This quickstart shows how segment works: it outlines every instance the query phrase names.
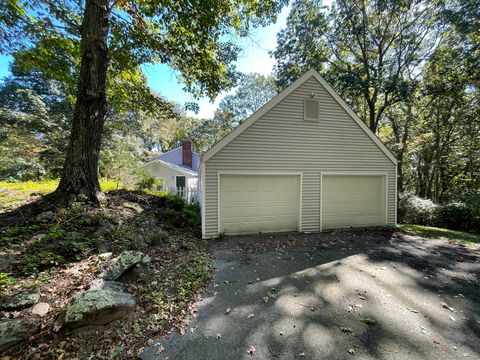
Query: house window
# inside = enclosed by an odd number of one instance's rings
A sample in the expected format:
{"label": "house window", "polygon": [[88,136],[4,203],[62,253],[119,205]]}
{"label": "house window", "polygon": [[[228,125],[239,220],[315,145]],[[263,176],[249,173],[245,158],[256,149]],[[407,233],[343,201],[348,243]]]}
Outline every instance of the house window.
{"label": "house window", "polygon": [[312,98],[308,98],[304,100],[304,120],[307,121],[318,121],[319,119],[319,100],[317,99]]}
{"label": "house window", "polygon": [[186,192],[186,177],[184,176],[176,176],[176,194],[180,195],[181,196],[185,196]]}
{"label": "house window", "polygon": [[165,190],[165,178],[157,178],[155,185],[156,183],[156,189],[160,191]]}
{"label": "house window", "polygon": [[186,184],[186,177],[184,176],[176,176],[176,187],[179,188],[185,188]]}

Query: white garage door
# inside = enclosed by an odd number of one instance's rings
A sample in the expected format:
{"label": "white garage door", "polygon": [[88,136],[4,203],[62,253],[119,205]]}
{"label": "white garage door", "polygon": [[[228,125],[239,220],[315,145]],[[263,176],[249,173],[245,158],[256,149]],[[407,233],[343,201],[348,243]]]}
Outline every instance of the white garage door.
{"label": "white garage door", "polygon": [[327,175],[322,175],[322,229],[375,226],[382,226],[386,225],[385,186],[385,176],[369,176]]}
{"label": "white garage door", "polygon": [[227,234],[250,234],[262,232],[279,232],[296,231],[298,227],[299,207],[299,176],[293,175],[221,175],[220,180],[220,232]]}

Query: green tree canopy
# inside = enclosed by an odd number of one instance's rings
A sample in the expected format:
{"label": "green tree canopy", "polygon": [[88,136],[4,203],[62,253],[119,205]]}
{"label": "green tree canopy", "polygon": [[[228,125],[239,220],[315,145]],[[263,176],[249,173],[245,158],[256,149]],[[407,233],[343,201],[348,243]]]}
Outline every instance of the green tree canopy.
{"label": "green tree canopy", "polygon": [[[17,63],[26,65],[36,57],[41,59],[26,67],[31,69],[40,64],[37,70],[49,78],[58,75],[70,90],[73,86],[67,81],[72,73],[76,86],[72,130],[61,181],[56,193],[62,201],[81,194],[94,201],[102,197],[98,181],[98,158],[105,119],[108,114],[107,92],[111,91],[109,99],[139,91],[142,95],[149,94],[141,89],[142,77],[138,67],[144,63],[165,63],[178,71],[186,89],[197,96],[204,95],[214,98],[220,91],[232,86],[237,78],[233,64],[239,50],[229,39],[232,34],[246,36],[251,28],[267,24],[275,19],[286,0],[191,1],[180,1],[94,0],[63,2],[44,0],[29,2],[8,0],[10,10],[18,14],[17,21],[8,21],[8,17],[3,14],[0,18],[2,35],[7,42],[21,46],[12,48],[17,54]],[[135,83],[134,87],[121,91],[124,82]],[[60,58],[67,61],[61,61],[61,67],[54,62]],[[134,100],[130,105],[143,103]],[[127,96],[130,100],[136,96]],[[17,34],[25,35],[17,38]]]}

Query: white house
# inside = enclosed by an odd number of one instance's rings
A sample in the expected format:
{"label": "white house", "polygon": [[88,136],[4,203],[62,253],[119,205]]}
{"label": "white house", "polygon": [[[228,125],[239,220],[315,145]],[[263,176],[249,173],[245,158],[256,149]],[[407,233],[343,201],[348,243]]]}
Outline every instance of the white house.
{"label": "white house", "polygon": [[396,190],[397,162],[393,155],[322,77],[314,70],[309,70],[216,144],[202,156],[201,169],[202,207],[202,233],[204,238],[217,237],[220,233],[231,234],[242,234],[284,232],[294,231],[317,232],[327,229],[376,226],[392,226],[396,224]]}
{"label": "white house", "polygon": [[185,140],[182,145],[155,158],[141,167],[144,172],[153,177],[162,181],[162,188],[173,193],[177,193],[191,200],[197,199],[198,187],[198,173],[200,161],[200,155],[192,150],[192,142],[189,140]]}

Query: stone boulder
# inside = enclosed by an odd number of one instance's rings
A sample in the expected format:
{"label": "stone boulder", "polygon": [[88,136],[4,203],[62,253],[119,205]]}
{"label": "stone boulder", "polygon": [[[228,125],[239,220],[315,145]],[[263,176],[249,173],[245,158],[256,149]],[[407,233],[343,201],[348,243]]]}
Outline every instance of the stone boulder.
{"label": "stone boulder", "polygon": [[99,288],[81,292],[74,295],[67,306],[63,324],[69,327],[78,327],[90,325],[103,325],[119,319],[123,317],[135,308],[135,298],[125,290],[125,286],[117,282],[107,281]]}
{"label": "stone boulder", "polygon": [[114,259],[112,264],[110,268],[106,272],[103,279],[114,281],[118,280],[125,272],[137,264],[141,262],[146,262],[150,259],[144,253],[137,251],[123,251],[118,257]]}
{"label": "stone boulder", "polygon": [[40,297],[40,293],[37,289],[33,291],[28,291],[16,294],[0,304],[0,309],[5,310],[12,310],[23,309],[31,306],[35,304],[39,301]]}
{"label": "stone boulder", "polygon": [[55,216],[55,213],[52,211],[45,211],[47,212],[43,212],[36,216],[35,219],[38,222],[43,223],[47,223],[53,220]]}
{"label": "stone boulder", "polygon": [[31,310],[31,313],[38,316],[43,317],[47,315],[50,309],[50,305],[47,303],[42,302],[35,304]]}
{"label": "stone boulder", "polygon": [[0,320],[0,352],[1,352],[22,341],[28,340],[30,336],[35,334],[40,328],[40,323],[33,319],[9,319],[5,320]]}

